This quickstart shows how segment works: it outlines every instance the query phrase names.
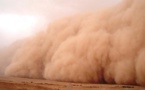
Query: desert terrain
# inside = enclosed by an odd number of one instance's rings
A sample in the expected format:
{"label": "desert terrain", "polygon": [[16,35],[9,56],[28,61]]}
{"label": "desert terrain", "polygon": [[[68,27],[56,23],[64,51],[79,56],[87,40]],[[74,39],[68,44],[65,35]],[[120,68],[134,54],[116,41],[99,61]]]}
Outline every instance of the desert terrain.
{"label": "desert terrain", "polygon": [[0,77],[0,90],[145,90],[145,87],[136,86],[130,85],[116,85],[100,84],[94,84],[76,83],[64,82],[60,82],[47,80],[31,79],[23,78],[7,77]]}

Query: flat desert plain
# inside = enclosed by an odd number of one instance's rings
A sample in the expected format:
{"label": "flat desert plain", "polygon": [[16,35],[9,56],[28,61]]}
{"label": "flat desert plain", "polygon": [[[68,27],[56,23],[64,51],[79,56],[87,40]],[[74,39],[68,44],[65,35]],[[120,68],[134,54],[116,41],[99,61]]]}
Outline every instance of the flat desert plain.
{"label": "flat desert plain", "polygon": [[94,84],[78,83],[62,82],[52,81],[48,80],[32,79],[23,78],[9,77],[0,77],[0,90],[145,90],[145,87],[138,86],[128,85],[118,85],[102,84]]}

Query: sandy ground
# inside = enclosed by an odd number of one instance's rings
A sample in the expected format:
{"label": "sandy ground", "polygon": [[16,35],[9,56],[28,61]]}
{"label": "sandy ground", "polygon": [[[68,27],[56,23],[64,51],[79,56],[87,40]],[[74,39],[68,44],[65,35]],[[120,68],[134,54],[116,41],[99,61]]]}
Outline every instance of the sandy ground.
{"label": "sandy ground", "polygon": [[61,82],[51,81],[47,80],[31,79],[22,78],[6,77],[0,77],[0,90],[145,90],[145,87],[136,86],[126,85],[114,85],[98,84],[85,84],[77,83]]}

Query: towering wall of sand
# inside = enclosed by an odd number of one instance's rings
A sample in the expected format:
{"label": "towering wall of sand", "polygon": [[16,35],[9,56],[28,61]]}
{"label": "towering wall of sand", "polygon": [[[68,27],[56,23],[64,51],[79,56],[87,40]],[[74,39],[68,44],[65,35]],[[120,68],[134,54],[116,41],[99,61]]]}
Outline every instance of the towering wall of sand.
{"label": "towering wall of sand", "polygon": [[140,85],[145,86],[145,65],[144,67],[145,61],[145,0],[125,0],[120,4],[111,8],[92,13],[88,13],[65,18],[50,24],[48,30],[40,32],[36,35],[25,40],[21,47],[17,51],[15,55],[13,56],[11,64],[6,68],[5,74],[9,76],[25,77],[30,78],[43,78],[51,80],[64,81],[78,82],[101,83],[106,82],[106,83],[129,84],[136,84]]}

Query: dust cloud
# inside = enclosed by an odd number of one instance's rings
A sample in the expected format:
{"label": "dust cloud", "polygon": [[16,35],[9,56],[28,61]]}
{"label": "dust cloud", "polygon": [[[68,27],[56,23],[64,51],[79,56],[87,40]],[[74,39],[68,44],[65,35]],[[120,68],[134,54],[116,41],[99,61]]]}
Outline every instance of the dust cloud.
{"label": "dust cloud", "polygon": [[145,86],[145,66],[144,68],[145,60],[145,4],[145,0],[125,0],[119,4],[115,6],[92,13],[87,13],[65,17],[65,18],[58,20],[50,24],[47,30],[42,31],[33,36],[17,42],[14,46],[17,46],[17,48],[11,57],[12,58],[11,62],[8,66],[5,71],[6,76],[22,77],[29,78],[42,78],[50,80],[63,81],[73,82],[92,83],[105,83],[128,84],[135,84]]}

